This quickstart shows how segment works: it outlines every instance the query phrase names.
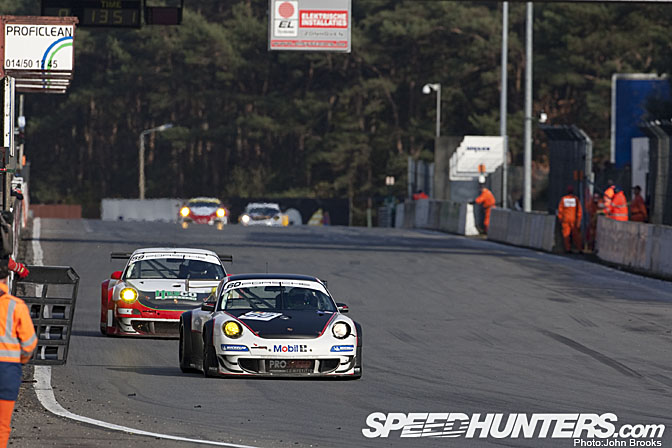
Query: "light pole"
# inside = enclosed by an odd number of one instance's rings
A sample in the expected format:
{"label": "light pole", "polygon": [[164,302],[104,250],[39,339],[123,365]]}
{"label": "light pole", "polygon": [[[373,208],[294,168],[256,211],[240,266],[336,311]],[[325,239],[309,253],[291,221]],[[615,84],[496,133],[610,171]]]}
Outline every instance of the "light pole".
{"label": "light pole", "polygon": [[525,116],[524,131],[524,161],[523,198],[523,208],[525,212],[531,212],[531,187],[532,179],[531,175],[532,147],[532,83],[533,49],[532,45],[533,35],[533,3],[529,1],[526,4],[526,35],[525,82],[525,101],[524,112]]}
{"label": "light pole", "polygon": [[440,136],[441,111],[441,83],[428,83],[423,86],[423,94],[429,94],[433,91],[437,91],[436,120],[436,138],[438,139]]}
{"label": "light pole", "polygon": [[146,135],[155,132],[160,132],[164,131],[173,127],[172,123],[167,123],[160,126],[149,129],[142,131],[139,138],[140,142],[139,149],[139,199],[144,201],[145,197],[145,167],[144,169],[145,161],[145,150],[144,143]]}

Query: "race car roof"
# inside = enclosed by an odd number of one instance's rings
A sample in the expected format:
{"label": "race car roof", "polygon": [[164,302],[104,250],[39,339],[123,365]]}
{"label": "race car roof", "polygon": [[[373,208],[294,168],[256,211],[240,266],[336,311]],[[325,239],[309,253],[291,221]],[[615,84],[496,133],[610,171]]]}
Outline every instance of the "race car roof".
{"label": "race car roof", "polygon": [[280,209],[280,207],[278,203],[249,203],[246,205],[246,209],[255,208],[275,208]]}
{"label": "race car roof", "polygon": [[210,197],[195,197],[197,198],[192,198],[188,200],[189,203],[196,202],[212,202],[210,203],[220,204],[221,202],[219,199]]}

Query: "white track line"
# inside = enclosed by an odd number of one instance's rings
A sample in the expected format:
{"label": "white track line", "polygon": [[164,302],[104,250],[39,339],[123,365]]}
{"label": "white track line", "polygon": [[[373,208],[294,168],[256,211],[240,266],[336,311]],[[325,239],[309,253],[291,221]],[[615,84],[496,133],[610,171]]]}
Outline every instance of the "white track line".
{"label": "white track line", "polygon": [[[131,434],[184,442],[195,443],[233,448],[259,448],[252,446],[205,440],[188,438],[140,430],[110,423],[75,414],[63,408],[56,400],[51,384],[51,366],[36,366],[34,368],[34,389],[38,399],[44,408],[55,415],[91,425],[102,427],[109,430],[119,431]],[[35,218],[33,222],[32,247],[34,265],[43,265],[43,252],[39,240],[41,225],[40,218]]]}

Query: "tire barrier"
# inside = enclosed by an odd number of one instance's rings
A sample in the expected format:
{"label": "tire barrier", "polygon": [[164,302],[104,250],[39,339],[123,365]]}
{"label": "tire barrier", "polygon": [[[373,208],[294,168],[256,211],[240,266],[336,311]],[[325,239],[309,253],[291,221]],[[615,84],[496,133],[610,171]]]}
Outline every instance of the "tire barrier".
{"label": "tire barrier", "polygon": [[667,278],[672,278],[672,238],[672,227],[631,221],[623,222],[610,219],[600,216],[598,220],[596,244],[597,256],[602,260],[644,273]]}
{"label": "tire barrier", "polygon": [[528,213],[498,208],[494,208],[491,212],[488,239],[494,241],[551,252],[555,250],[555,234],[556,216],[540,213]]}
{"label": "tire barrier", "polygon": [[478,235],[478,231],[475,225],[473,209],[473,205],[465,203],[461,203],[449,201],[437,201],[425,199],[408,201],[403,204],[397,204],[395,215],[395,227],[400,228],[416,228],[437,230],[469,236]]}

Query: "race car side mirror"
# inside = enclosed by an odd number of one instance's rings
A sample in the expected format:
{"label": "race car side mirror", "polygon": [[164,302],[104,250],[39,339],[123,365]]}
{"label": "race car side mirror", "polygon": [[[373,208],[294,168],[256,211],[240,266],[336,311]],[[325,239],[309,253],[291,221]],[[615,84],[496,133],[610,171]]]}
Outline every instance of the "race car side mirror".
{"label": "race car side mirror", "polygon": [[343,303],[337,303],[337,307],[340,313],[348,313],[349,311],[349,306]]}
{"label": "race car side mirror", "polygon": [[212,303],[203,303],[201,306],[201,310],[204,311],[209,312],[213,312],[215,307],[216,306]]}
{"label": "race car side mirror", "polygon": [[120,280],[122,275],[122,271],[116,271],[111,274],[110,278],[114,280]]}

